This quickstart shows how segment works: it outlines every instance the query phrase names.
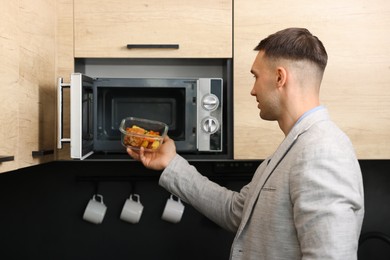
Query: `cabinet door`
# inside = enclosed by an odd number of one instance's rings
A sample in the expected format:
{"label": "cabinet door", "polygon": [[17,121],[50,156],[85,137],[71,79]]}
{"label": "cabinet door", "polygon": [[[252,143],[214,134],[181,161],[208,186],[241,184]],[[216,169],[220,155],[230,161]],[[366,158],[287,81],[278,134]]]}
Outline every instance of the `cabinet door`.
{"label": "cabinet door", "polygon": [[[1,54],[0,75],[0,84],[1,98],[0,107],[2,112],[0,116],[0,156],[14,156],[14,161],[0,163],[0,172],[12,170],[53,160],[53,150],[55,146],[55,121],[55,98],[55,15],[55,4],[42,0],[37,1],[1,1],[6,5],[1,7],[0,48]],[[34,153],[42,156],[33,156],[33,152],[39,152]]]}
{"label": "cabinet door", "polygon": [[[155,0],[140,1],[118,0],[79,0],[74,2],[75,57],[168,57],[231,58],[232,54],[232,0],[211,1],[207,0],[189,0],[181,1],[169,0],[165,1]],[[179,49],[168,48],[164,49],[127,48],[127,44],[144,44],[148,45],[155,44],[179,44]]]}
{"label": "cabinet door", "polygon": [[323,42],[328,53],[329,59],[321,88],[321,103],[328,108],[331,116],[338,126],[350,137],[355,148],[359,159],[390,159],[390,95],[388,89],[390,82],[389,64],[390,56],[390,39],[388,32],[390,21],[390,2],[381,0],[372,0],[369,5],[350,0],[341,2],[336,0],[317,2],[302,0],[295,1],[293,5],[287,5],[269,0],[258,1],[234,0],[234,33],[234,81],[235,119],[234,158],[239,159],[253,159],[264,158],[272,154],[284,137],[275,122],[268,122],[260,119],[255,98],[249,95],[254,82],[249,72],[256,54],[253,50],[260,40],[277,31],[289,27],[306,27]]}
{"label": "cabinet door", "polygon": [[[13,15],[18,12],[18,2],[12,1],[2,1],[3,6],[0,10],[0,54],[1,58],[0,67],[0,98],[1,96],[0,107],[0,158],[6,159],[7,161],[0,162],[0,172],[3,172],[19,168],[16,161],[17,155],[18,129],[18,100],[17,93],[18,89],[19,65],[19,61],[18,57],[19,53],[18,45],[17,22],[17,17]],[[8,160],[13,157],[13,160]]]}
{"label": "cabinet door", "polygon": [[[19,145],[18,143],[20,167],[33,165],[54,160],[53,154],[55,145],[55,112],[56,104],[55,100],[56,94],[55,65],[56,67],[55,54],[55,18],[55,3],[45,0],[29,1],[20,1],[19,20],[19,92],[18,96],[19,106]],[[38,152],[38,156],[32,156],[32,152]]]}

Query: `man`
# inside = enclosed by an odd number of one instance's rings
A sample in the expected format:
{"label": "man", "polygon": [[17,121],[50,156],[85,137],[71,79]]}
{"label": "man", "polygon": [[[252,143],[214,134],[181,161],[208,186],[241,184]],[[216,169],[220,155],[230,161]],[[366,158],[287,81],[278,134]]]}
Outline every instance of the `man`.
{"label": "man", "polygon": [[250,95],[256,97],[261,118],[265,120],[276,120],[286,137],[272,156],[265,159],[258,168],[251,182],[238,192],[228,190],[212,182],[203,176],[183,158],[176,154],[174,143],[168,136],[158,152],[154,153],[138,152],[127,149],[129,155],[143,163],[146,167],[157,170],[163,170],[159,184],[191,205],[219,225],[236,233],[231,250],[231,259],[291,259],[356,259],[358,243],[364,212],[363,188],[360,168],[350,141],[346,135],[330,120],[326,108],[319,104],[319,90],[327,60],[327,53],[321,41],[307,30],[300,28],[289,28],[271,35],[261,41],[255,49],[258,53],[251,70],[256,80]]}

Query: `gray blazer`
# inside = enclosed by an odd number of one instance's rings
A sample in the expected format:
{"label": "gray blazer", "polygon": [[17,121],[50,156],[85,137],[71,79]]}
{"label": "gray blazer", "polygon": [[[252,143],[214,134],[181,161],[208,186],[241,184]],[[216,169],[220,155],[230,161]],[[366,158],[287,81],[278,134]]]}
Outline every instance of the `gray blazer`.
{"label": "gray blazer", "polygon": [[272,156],[263,161],[256,171],[250,183],[242,188],[240,192],[230,191],[207,179],[178,154],[163,172],[160,178],[159,184],[191,205],[207,217],[221,226],[236,233],[231,250],[231,259],[263,259],[267,260],[282,259],[290,260],[297,259],[333,259],[348,260],[357,259],[357,248],[364,212],[364,200],[362,179],[360,168],[350,141],[346,135],[330,120],[326,109],[320,109],[309,115],[296,124]]}

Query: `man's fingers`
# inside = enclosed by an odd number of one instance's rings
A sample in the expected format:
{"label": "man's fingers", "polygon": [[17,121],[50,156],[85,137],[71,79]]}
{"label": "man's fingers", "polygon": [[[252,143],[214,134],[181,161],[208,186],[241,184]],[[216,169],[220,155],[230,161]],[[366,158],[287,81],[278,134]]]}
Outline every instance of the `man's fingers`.
{"label": "man's fingers", "polygon": [[140,155],[134,151],[130,148],[127,148],[127,152],[132,158],[136,160],[140,160]]}

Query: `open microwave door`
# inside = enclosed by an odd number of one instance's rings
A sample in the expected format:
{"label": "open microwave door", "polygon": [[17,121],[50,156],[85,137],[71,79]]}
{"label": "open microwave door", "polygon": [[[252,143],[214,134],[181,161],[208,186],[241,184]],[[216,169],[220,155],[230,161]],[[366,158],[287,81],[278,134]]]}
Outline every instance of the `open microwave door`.
{"label": "open microwave door", "polygon": [[70,130],[71,138],[70,142],[71,158],[83,160],[93,153],[93,143],[94,137],[93,120],[93,84],[94,80],[80,73],[71,73],[70,94],[71,109]]}

